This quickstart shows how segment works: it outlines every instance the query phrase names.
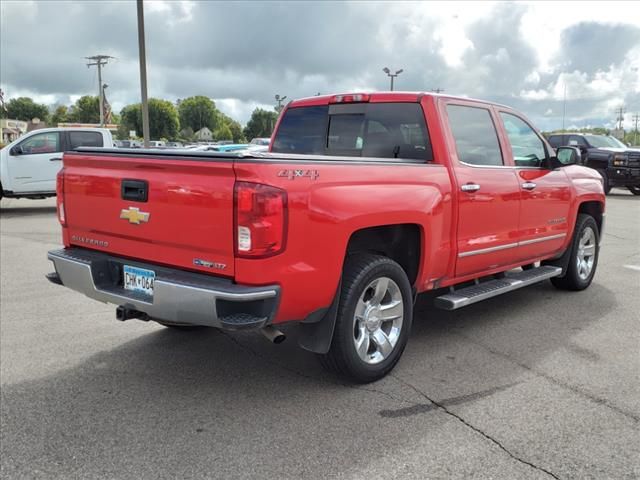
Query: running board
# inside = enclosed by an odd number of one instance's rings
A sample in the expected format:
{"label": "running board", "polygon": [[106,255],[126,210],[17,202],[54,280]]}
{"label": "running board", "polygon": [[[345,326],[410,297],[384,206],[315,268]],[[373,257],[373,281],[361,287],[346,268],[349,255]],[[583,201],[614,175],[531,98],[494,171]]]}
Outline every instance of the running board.
{"label": "running board", "polygon": [[561,275],[563,268],[552,266],[543,266],[514,273],[507,273],[504,278],[487,281],[453,291],[449,293],[435,298],[435,306],[442,309],[449,310],[453,310],[524,287],[540,282],[547,279]]}

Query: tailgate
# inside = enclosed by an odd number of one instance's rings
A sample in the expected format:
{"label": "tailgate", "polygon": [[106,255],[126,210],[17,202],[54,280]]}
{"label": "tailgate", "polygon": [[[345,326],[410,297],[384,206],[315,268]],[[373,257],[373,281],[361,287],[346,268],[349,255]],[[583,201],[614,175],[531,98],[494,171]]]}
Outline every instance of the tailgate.
{"label": "tailgate", "polygon": [[154,155],[67,153],[64,157],[64,205],[68,230],[67,242],[73,245],[104,251],[114,255],[233,277],[234,272],[233,225],[233,193],[235,177],[232,158],[163,156],[160,152]]}

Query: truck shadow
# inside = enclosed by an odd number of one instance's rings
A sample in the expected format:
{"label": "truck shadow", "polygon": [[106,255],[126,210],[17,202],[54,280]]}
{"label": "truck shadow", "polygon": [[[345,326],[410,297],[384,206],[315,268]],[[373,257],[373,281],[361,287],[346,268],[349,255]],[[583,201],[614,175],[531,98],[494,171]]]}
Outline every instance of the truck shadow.
{"label": "truck shadow", "polygon": [[11,206],[2,205],[0,209],[0,218],[7,218],[26,217],[42,215],[56,215],[56,206],[26,207],[21,207],[15,208]]}
{"label": "truck shadow", "polygon": [[[408,349],[393,374],[374,384],[363,386],[349,385],[320,369],[313,355],[298,348],[293,340],[275,347],[257,334],[229,334],[213,330],[179,331],[155,329],[116,348],[93,355],[80,364],[41,379],[2,386],[2,428],[3,460],[24,477],[37,470],[62,477],[77,471],[107,472],[114,477],[125,477],[134,469],[152,468],[166,477],[209,476],[198,472],[213,472],[222,477],[289,478],[357,475],[366,469],[383,446],[387,453],[400,452],[409,445],[433,435],[432,442],[437,442],[438,426],[448,420],[408,384],[438,400],[450,401],[452,405],[478,401],[509,389],[523,380],[523,364],[536,364],[555,351],[571,344],[571,337],[614,308],[613,293],[594,283],[589,293],[567,294],[544,283],[455,312],[444,312],[431,308],[427,295],[418,302]],[[581,302],[575,315],[568,315],[557,307],[566,304],[569,294],[598,300]],[[291,458],[271,461],[275,451]]]}

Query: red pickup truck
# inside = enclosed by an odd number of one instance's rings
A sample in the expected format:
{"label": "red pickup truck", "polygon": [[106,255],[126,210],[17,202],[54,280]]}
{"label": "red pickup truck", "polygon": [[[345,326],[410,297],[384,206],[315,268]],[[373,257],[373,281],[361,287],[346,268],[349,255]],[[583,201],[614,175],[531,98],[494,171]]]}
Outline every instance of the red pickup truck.
{"label": "red pickup truck", "polygon": [[56,271],[48,275],[49,280],[116,306],[117,319],[149,319],[170,327],[207,326],[230,330],[259,329],[276,343],[284,339],[281,325],[296,324],[300,346],[319,354],[324,365],[359,382],[373,381],[389,372],[401,356],[411,328],[413,304],[418,293],[438,289],[437,307],[454,309],[547,279],[560,289],[580,290],[589,286],[595,273],[605,216],[605,199],[601,177],[595,170],[576,165],[580,151],[566,146],[555,151],[523,115],[505,106],[465,98],[419,93],[388,92],[319,96],[291,102],[281,114],[268,153],[231,153],[105,149],[81,149],[65,154],[56,189],[64,249],[48,252]]}

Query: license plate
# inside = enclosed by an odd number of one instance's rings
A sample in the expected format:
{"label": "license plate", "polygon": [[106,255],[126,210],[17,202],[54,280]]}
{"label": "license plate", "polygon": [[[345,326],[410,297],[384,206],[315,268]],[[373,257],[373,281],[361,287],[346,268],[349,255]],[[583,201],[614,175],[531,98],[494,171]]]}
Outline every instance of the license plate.
{"label": "license plate", "polygon": [[153,288],[155,277],[155,272],[153,271],[132,266],[124,265],[123,272],[123,283],[126,290],[143,293],[150,296],[153,296]]}

